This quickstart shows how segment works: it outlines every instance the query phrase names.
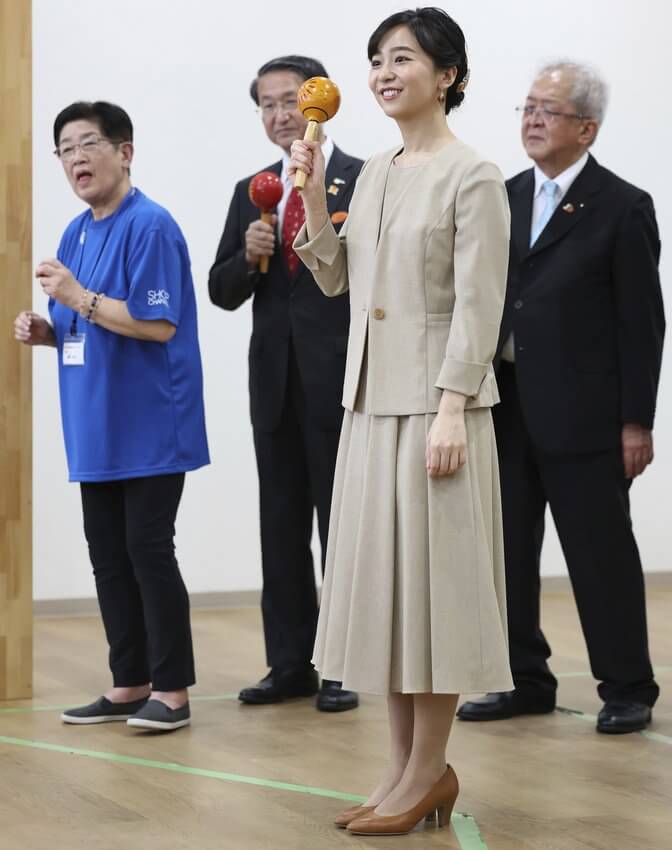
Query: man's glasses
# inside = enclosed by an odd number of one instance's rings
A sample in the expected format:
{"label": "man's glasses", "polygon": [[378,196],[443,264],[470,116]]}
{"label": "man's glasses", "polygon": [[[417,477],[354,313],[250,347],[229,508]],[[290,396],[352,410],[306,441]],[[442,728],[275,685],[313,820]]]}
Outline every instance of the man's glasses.
{"label": "man's glasses", "polygon": [[276,103],[272,102],[266,102],[261,104],[258,111],[262,116],[264,118],[269,118],[281,112],[286,114],[295,111],[297,108],[297,98],[289,98],[287,99]]}
{"label": "man's glasses", "polygon": [[575,113],[567,113],[551,110],[545,107],[537,105],[524,105],[515,108],[517,113],[527,118],[532,118],[537,112],[545,123],[551,123],[559,118],[563,118],[583,120],[589,118],[587,116]]}
{"label": "man's glasses", "polygon": [[67,143],[60,145],[54,150],[54,154],[64,163],[71,162],[75,157],[78,150],[87,155],[95,155],[99,153],[102,146],[106,144],[115,145],[121,143],[121,140],[117,141],[111,140],[105,137],[93,135],[80,142],[75,144]]}

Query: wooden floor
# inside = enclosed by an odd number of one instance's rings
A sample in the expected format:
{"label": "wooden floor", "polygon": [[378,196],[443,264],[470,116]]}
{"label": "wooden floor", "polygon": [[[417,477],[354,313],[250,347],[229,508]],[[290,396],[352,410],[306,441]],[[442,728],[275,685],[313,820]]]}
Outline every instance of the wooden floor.
{"label": "wooden floor", "polygon": [[672,847],[672,637],[669,626],[672,590],[649,592],[649,614],[653,657],[663,691],[650,733],[608,738],[594,732],[594,718],[600,706],[588,667],[572,599],[562,592],[544,596],[544,625],[555,652],[552,668],[560,675],[559,704],[580,712],[485,724],[456,723],[448,752],[463,785],[456,809],[472,818],[456,817],[450,830],[419,830],[404,838],[357,838],[331,827],[330,818],[350,796],[364,794],[378,777],[385,743],[385,702],[365,696],[359,710],[331,716],[316,712],[309,699],[272,707],[243,707],[230,696],[264,672],[259,613],[250,609],[194,614],[194,628],[200,678],[192,693],[193,727],[166,736],[133,732],[123,724],[71,728],[60,723],[58,708],[94,698],[107,687],[104,640],[99,622],[93,618],[39,620],[36,625],[34,701],[0,704],[0,850],[192,850],[318,850],[343,847],[437,847],[459,850],[668,850]]}

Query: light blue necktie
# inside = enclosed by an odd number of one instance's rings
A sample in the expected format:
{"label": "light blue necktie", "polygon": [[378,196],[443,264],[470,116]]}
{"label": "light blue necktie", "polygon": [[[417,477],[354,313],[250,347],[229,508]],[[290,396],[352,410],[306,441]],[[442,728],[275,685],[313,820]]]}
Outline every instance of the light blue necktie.
{"label": "light blue necktie", "polygon": [[558,202],[556,199],[560,187],[557,183],[551,180],[546,180],[542,185],[542,190],[546,197],[546,202],[541,214],[531,235],[530,244],[531,248],[537,240],[555,211]]}

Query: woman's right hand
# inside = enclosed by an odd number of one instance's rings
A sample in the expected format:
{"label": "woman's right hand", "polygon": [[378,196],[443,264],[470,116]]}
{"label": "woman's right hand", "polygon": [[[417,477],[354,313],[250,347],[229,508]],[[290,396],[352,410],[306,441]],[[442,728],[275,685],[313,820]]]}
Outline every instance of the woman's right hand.
{"label": "woman's right hand", "polygon": [[16,318],[14,324],[14,334],[16,340],[25,344],[33,346],[40,345],[55,345],[55,339],[52,326],[46,319],[31,311],[22,311]]}
{"label": "woman's right hand", "polygon": [[313,208],[317,205],[322,206],[326,205],[325,180],[325,162],[320,143],[303,140],[297,140],[292,143],[288,172],[288,176],[293,180],[297,171],[301,169],[306,175],[306,181],[301,193],[306,208]]}
{"label": "woman's right hand", "polygon": [[302,140],[297,140],[292,143],[290,161],[288,169],[288,176],[293,179],[299,169],[307,174],[306,180],[301,193],[305,211],[305,218],[308,238],[312,239],[324,226],[328,219],[325,185],[325,162],[320,143]]}

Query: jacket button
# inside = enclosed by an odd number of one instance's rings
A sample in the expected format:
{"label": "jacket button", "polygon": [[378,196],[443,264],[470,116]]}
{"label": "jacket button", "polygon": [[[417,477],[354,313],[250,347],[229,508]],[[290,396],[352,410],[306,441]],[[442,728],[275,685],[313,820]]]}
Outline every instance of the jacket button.
{"label": "jacket button", "polygon": [[385,317],[385,313],[384,309],[380,308],[375,308],[373,312],[373,315],[374,319],[379,320],[383,320]]}
{"label": "jacket button", "polygon": [[517,310],[521,309],[523,305],[523,301],[519,299],[515,301],[513,307]]}

